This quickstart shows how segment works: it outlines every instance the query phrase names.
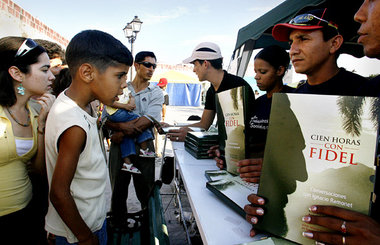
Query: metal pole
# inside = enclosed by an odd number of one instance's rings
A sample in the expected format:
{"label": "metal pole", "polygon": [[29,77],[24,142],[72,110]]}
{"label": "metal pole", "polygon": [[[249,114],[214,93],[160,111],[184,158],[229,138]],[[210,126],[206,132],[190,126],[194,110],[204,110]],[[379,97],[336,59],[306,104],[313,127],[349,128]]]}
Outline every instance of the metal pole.
{"label": "metal pole", "polygon": [[[133,66],[133,63],[130,69],[130,79],[131,83],[132,81],[133,76],[132,76],[134,64]],[[133,44],[134,40],[132,38],[131,43],[131,51],[132,57],[134,57],[133,54]]]}

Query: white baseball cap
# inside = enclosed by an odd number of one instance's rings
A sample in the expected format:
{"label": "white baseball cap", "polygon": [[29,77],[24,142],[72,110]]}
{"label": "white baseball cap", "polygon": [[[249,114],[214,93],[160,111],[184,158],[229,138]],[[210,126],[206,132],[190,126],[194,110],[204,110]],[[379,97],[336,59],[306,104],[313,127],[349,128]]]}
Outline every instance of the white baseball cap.
{"label": "white baseball cap", "polygon": [[187,58],[188,59],[183,60],[183,63],[191,63],[195,61],[196,60],[213,60],[223,58],[219,47],[217,44],[210,42],[203,42],[199,44],[198,44],[193,51],[191,57]]}

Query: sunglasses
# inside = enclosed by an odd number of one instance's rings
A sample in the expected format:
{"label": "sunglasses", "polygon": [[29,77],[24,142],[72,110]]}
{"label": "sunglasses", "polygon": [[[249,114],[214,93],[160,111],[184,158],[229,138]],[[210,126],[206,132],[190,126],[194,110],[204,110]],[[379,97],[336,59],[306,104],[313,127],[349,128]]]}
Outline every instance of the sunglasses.
{"label": "sunglasses", "polygon": [[15,56],[15,58],[21,57],[25,55],[32,50],[38,46],[39,45],[32,40],[33,39],[27,38],[21,45],[18,50]]}
{"label": "sunglasses", "polygon": [[147,68],[149,68],[153,67],[153,69],[156,69],[157,65],[158,64],[154,64],[149,62],[138,62],[136,63],[141,64]]}
{"label": "sunglasses", "polygon": [[311,14],[303,14],[297,16],[291,20],[290,20],[289,24],[303,26],[314,26],[314,25],[318,26],[322,26],[331,27],[337,30],[338,32],[338,26],[334,23],[328,21]]}

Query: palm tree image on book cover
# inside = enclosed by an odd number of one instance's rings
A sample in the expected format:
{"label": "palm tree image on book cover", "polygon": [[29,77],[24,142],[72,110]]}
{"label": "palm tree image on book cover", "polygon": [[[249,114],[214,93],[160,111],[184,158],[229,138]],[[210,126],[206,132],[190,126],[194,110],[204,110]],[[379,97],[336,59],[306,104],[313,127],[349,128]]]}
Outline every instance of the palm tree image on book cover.
{"label": "palm tree image on book cover", "polygon": [[221,151],[224,151],[224,155],[227,169],[227,171],[238,176],[237,167],[237,162],[245,158],[246,157],[245,146],[245,136],[244,132],[245,126],[245,114],[244,105],[246,101],[245,96],[245,90],[243,86],[224,91],[217,94],[216,99],[216,108],[218,119],[219,146]]}
{"label": "palm tree image on book cover", "polygon": [[380,99],[367,97],[314,95],[294,94],[276,94],[273,98],[268,135],[259,187],[258,194],[266,199],[265,214],[256,227],[300,244],[314,244],[314,241],[303,237],[302,232],[306,230],[322,230],[322,228],[302,222],[301,218],[309,213],[308,208],[315,204],[336,206],[349,209],[365,214],[369,214],[374,183],[375,168],[374,164],[377,140]]}

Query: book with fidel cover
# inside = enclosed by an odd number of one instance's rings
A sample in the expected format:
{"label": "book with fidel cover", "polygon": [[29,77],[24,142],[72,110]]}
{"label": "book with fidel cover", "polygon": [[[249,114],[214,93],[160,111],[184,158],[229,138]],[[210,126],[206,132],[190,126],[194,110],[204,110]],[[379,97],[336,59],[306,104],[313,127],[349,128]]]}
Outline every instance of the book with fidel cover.
{"label": "book with fidel cover", "polygon": [[301,244],[314,244],[314,241],[303,237],[302,232],[306,230],[321,230],[321,227],[302,222],[301,218],[309,213],[308,208],[312,205],[330,205],[352,210],[365,214],[369,214],[374,186],[375,169],[374,165],[378,130],[378,117],[379,99],[368,97],[336,96],[301,94],[282,94],[276,93],[273,99],[263,165],[258,194],[266,199],[265,214],[256,227],[273,234]]}
{"label": "book with fidel cover", "polygon": [[245,122],[247,110],[248,97],[245,86],[235,88],[218,93],[217,92],[216,105],[217,105],[216,109],[218,121],[219,147],[222,152],[224,151],[225,162],[227,171],[238,176],[237,167],[237,162],[246,158],[245,126]]}

